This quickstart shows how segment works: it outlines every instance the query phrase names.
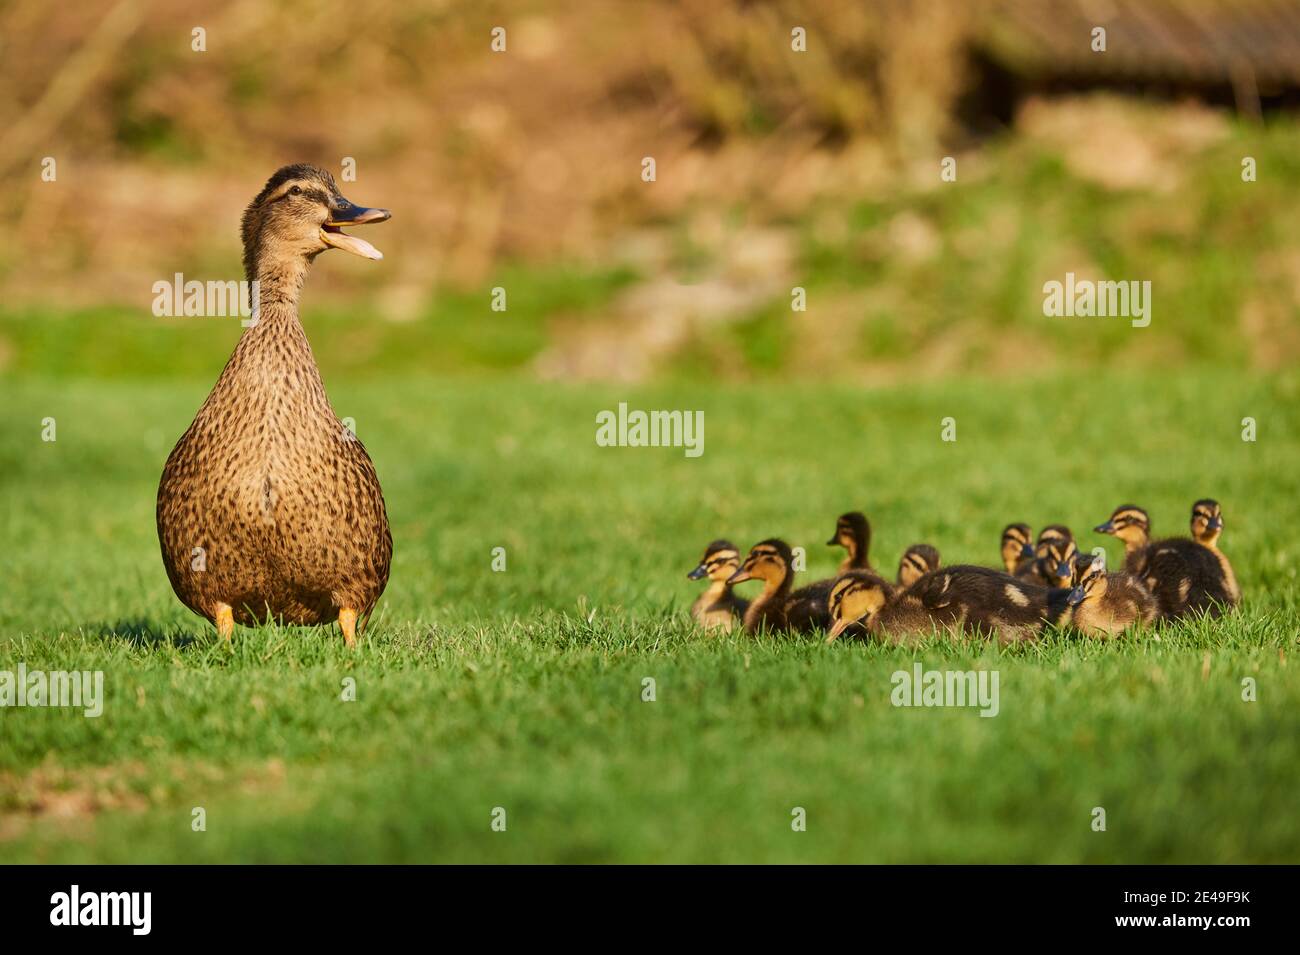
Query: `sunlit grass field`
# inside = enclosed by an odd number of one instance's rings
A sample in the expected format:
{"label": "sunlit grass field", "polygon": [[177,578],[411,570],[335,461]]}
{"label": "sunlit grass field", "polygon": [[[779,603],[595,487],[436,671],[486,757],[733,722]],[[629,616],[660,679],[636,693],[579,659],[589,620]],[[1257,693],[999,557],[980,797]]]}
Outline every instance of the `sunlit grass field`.
{"label": "sunlit grass field", "polygon": [[[581,387],[408,376],[334,381],[325,374],[338,414],[353,417],[383,479],[396,546],[391,583],[359,652],[346,652],[337,630],[238,629],[232,650],[172,596],[158,554],[152,509],[161,463],[207,391],[204,383],[8,378],[0,456],[4,547],[0,552],[0,668],[104,670],[107,701],[100,719],[55,709],[0,709],[0,858],[6,861],[917,862],[1293,862],[1300,858],[1300,675],[1296,529],[1300,524],[1300,378],[1189,373],[1144,378],[1091,376],[1014,384],[976,380],[884,390],[831,386]],[[808,579],[832,573],[839,553],[823,545],[840,511],[862,507],[875,523],[874,560],[891,569],[908,543],[932,541],[948,563],[995,561],[1000,528],[1009,520],[1070,523],[1085,548],[1116,543],[1088,531],[1121,502],[1148,506],[1159,533],[1184,533],[1192,500],[1218,497],[1245,602],[1232,619],[1162,629],[1108,645],[1058,635],[1028,647],[928,645],[916,651],[802,638],[704,637],[685,613],[698,588],[684,578],[708,540],[725,534],[744,546],[774,534],[808,550]],[[890,706],[891,674],[917,660],[929,668],[999,670],[1000,713]],[[618,405],[705,411],[705,452],[596,447],[595,414]],[[956,418],[957,441],[940,441],[941,418]],[[492,571],[492,548],[506,548],[507,570]],[[56,419],[57,441],[40,440],[45,417]],[[1092,831],[1093,807],[1106,809],[1106,832]],[[1255,443],[1240,439],[1246,416],[1258,423]],[[1242,701],[1245,677],[1257,681],[1257,702]],[[194,808],[206,810],[206,831],[192,831]],[[806,832],[791,829],[795,808],[806,810]],[[356,701],[340,699],[346,677],[355,679]],[[505,809],[505,832],[491,828],[495,809]]]}

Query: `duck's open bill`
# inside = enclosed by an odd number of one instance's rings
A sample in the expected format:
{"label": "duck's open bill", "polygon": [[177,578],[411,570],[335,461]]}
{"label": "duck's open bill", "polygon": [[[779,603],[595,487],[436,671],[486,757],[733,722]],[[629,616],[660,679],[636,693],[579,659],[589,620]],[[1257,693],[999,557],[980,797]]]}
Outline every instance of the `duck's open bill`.
{"label": "duck's open bill", "polygon": [[340,231],[342,226],[352,226],[382,222],[392,217],[387,209],[359,207],[343,199],[340,208],[333,210],[330,218],[321,228],[321,238],[328,245],[368,259],[378,260],[383,258],[383,254],[366,240]]}
{"label": "duck's open bill", "polygon": [[840,618],[833,623],[828,633],[827,642],[832,642],[837,639],[852,621],[846,618]]}

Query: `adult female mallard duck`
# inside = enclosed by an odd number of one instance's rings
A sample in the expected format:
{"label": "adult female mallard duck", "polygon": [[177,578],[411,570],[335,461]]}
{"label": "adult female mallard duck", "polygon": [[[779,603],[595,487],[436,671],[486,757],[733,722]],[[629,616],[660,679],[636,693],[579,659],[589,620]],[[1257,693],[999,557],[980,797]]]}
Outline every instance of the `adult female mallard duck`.
{"label": "adult female mallard duck", "polygon": [[234,625],[274,620],[313,626],[338,621],[348,647],[355,645],[357,621],[372,611],[388,580],[393,543],[376,471],[361,442],[336,418],[298,316],[298,295],[315,256],[333,247],[367,258],[383,258],[371,244],[340,229],[389,219],[389,211],[359,207],[342,197],[330,173],[300,163],[278,169],[242,215],[245,273],[256,291],[254,320],[242,335],[215,386],[167,460],[158,492],[157,522],[163,560],[174,591],[186,606],[215,623],[220,635],[230,640]]}

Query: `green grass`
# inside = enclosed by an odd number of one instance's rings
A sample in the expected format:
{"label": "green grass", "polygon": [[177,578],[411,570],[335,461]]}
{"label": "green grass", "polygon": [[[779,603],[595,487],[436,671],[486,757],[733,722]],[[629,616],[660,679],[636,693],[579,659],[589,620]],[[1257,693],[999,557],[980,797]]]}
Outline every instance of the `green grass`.
{"label": "green grass", "polygon": [[[348,653],[334,630],[238,629],[232,651],[173,598],[162,570],[152,520],[161,462],[207,390],[196,382],[8,378],[0,456],[4,549],[0,551],[0,668],[103,669],[108,703],[98,720],[55,709],[0,709],[0,856],[8,861],[785,861],[1295,862],[1300,853],[1294,794],[1300,781],[1300,601],[1296,593],[1300,379],[1188,371],[1173,376],[1068,378],[1022,385],[968,381],[877,391],[830,387],[567,388],[509,381],[444,383],[413,375],[358,383],[324,370],[338,414],[353,417],[383,479],[396,545],[392,581],[360,651]],[[913,651],[803,639],[705,638],[684,621],[697,587],[683,579],[707,541],[723,533],[746,545],[774,533],[808,549],[810,576],[830,574],[836,555],[823,545],[840,510],[865,507],[876,525],[875,559],[890,567],[909,542],[931,540],[949,563],[994,560],[1000,527],[1011,519],[1072,524],[1085,547],[1115,544],[1085,530],[1129,500],[1149,507],[1160,532],[1183,534],[1191,501],[1208,494],[1221,500],[1245,603],[1230,620],[1176,626],[1107,645],[1057,636],[1031,647],[929,645]],[[595,447],[595,413],[618,403],[706,411],[705,453]],[[929,668],[993,668],[1000,672],[1001,714],[890,706],[890,675],[919,659]],[[939,441],[942,417],[957,418],[958,442]],[[1258,420],[1259,441],[1239,440],[1244,416]],[[507,547],[508,571],[490,571],[494,546]],[[1242,678],[1258,681],[1258,703],[1241,701]],[[807,832],[791,831],[791,808],[807,809]],[[57,442],[39,440],[44,417],[57,419]],[[1094,806],[1107,809],[1107,832],[1090,830]],[[190,831],[194,806],[206,808],[207,831]],[[496,806],[507,809],[507,832],[489,828]],[[357,701],[340,701],[343,678],[356,679]],[[656,680],[657,700],[641,701],[643,679]]]}

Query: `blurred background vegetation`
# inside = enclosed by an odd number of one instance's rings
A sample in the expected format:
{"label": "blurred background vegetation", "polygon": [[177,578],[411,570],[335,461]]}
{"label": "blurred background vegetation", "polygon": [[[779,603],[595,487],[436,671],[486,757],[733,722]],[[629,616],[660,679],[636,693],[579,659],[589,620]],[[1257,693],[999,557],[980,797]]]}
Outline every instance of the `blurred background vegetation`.
{"label": "blurred background vegetation", "polygon": [[[322,258],[305,294],[304,317],[322,365],[351,373],[517,374],[540,379],[611,381],[828,377],[877,383],[960,374],[1036,376],[1064,367],[1138,369],[1201,365],[1266,371],[1295,366],[1300,344],[1295,302],[1300,288],[1300,126],[1292,109],[1300,62],[1300,4],[1275,0],[1019,0],[839,2],[544,2],[212,3],[129,0],[53,7],[42,0],[0,1],[0,213],[0,374],[210,378],[239,331],[236,320],[153,318],[151,284],[179,272],[199,281],[239,277],[238,214],[271,172],[286,161],[312,161],[339,173],[346,156],[358,170],[345,195],[395,212],[372,236],[385,262]],[[1082,278],[1151,280],[1153,324],[1135,331],[1124,320],[1044,318],[1042,284],[1070,271]],[[506,288],[508,312],[490,311],[492,287]],[[807,312],[790,311],[792,287],[807,289]],[[1107,52],[1090,50],[1096,24],[1107,28]],[[507,51],[491,52],[493,27],[506,27]],[[656,158],[657,181],[641,181],[642,157]],[[1257,161],[1258,182],[1242,182],[1243,157]],[[939,178],[945,156],[956,159],[956,182]],[[57,181],[41,180],[45,156],[57,160]],[[806,30],[806,52],[791,49],[793,28]]]}

